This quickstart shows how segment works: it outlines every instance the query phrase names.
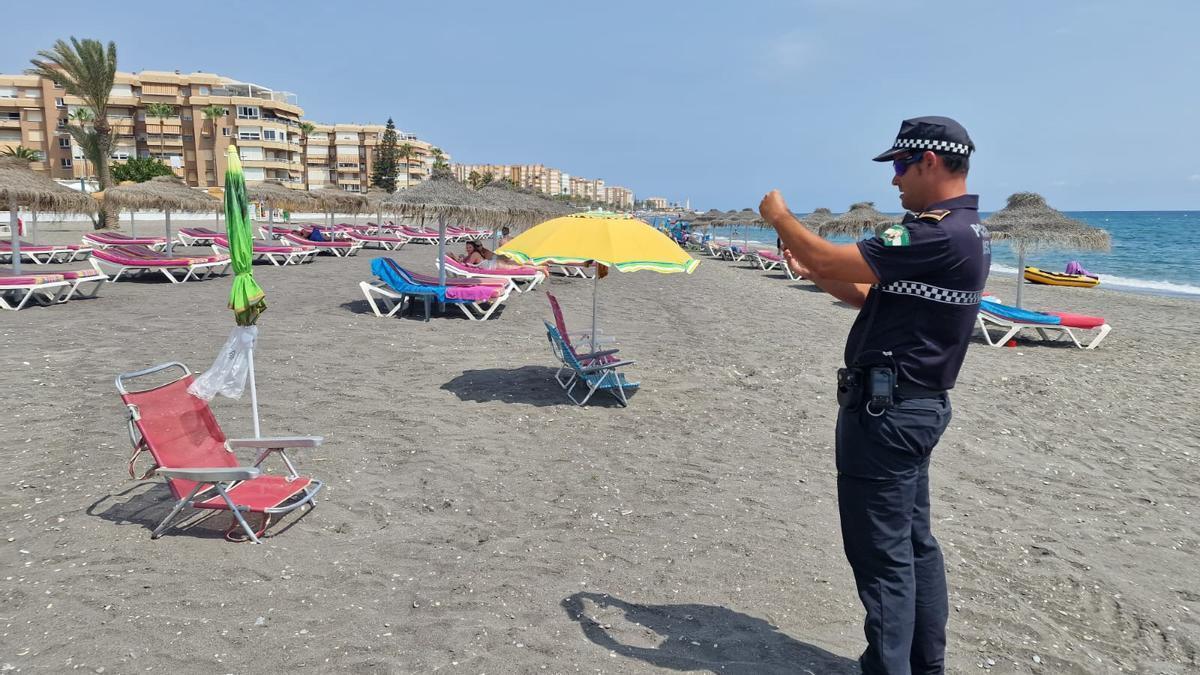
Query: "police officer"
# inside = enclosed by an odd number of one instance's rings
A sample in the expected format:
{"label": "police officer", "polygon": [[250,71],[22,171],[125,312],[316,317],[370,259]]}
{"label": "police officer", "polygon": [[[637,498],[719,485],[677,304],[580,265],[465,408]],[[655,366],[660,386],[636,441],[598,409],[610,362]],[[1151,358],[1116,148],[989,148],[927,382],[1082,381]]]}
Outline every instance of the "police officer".
{"label": "police officer", "polygon": [[990,265],[990,239],[978,216],[978,196],[967,193],[966,180],[974,145],[963,126],[946,117],[920,117],[903,121],[892,147],[873,159],[891,162],[905,217],[880,235],[848,245],[834,245],[813,233],[794,217],[777,190],[763,198],[759,211],[781,237],[789,265],[832,295],[861,310],[845,343],[845,368],[839,371],[839,411],[836,434],[839,509],[844,547],[866,615],[864,628],[868,645],[859,660],[864,673],[943,673],[948,599],[942,555],[931,529],[928,471],[931,452],[951,420],[949,394],[962,364]]}

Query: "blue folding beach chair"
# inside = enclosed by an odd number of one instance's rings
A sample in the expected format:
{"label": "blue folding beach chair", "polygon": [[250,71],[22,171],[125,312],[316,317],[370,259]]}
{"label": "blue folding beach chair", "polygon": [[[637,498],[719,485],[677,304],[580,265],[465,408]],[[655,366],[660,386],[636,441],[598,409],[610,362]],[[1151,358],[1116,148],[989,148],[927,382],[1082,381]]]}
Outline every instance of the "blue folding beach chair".
{"label": "blue folding beach chair", "polygon": [[[623,406],[627,406],[628,402],[626,391],[639,388],[639,382],[629,380],[616,369],[636,363],[630,360],[613,360],[612,356],[618,350],[609,350],[588,354],[577,354],[563,339],[557,328],[548,322],[544,322],[547,329],[547,336],[555,354],[560,360],[562,364],[555,378],[573,402],[581,406],[587,403],[596,391],[604,391],[615,397]],[[575,390],[581,386],[587,390],[581,399],[576,395]]]}

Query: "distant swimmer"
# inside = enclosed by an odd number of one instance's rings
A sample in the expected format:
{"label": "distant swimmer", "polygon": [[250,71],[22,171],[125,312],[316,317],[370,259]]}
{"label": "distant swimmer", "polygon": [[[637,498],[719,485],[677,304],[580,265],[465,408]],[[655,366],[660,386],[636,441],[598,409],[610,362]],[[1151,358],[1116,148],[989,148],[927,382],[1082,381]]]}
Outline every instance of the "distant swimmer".
{"label": "distant swimmer", "polygon": [[759,213],[777,230],[788,266],[838,299],[860,309],[844,348],[845,368],[838,371],[838,418],[835,435],[839,509],[844,547],[866,615],[864,629],[868,646],[859,659],[864,674],[943,673],[948,600],[942,553],[930,527],[929,458],[952,416],[949,397],[964,359],[990,266],[990,237],[978,218],[978,196],[967,193],[966,181],[974,144],[960,123],[945,117],[920,117],[903,121],[892,147],[873,159],[892,162],[901,204],[908,212],[901,221],[871,239],[837,246],[812,232],[794,217],[777,189],[763,197]]}

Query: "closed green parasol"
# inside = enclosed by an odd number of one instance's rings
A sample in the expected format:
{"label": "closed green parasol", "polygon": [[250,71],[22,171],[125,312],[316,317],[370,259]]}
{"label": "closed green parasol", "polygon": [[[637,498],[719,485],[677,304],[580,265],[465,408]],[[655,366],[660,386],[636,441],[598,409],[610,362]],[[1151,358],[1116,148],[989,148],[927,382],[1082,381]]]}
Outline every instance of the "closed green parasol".
{"label": "closed green parasol", "polygon": [[234,313],[236,325],[214,363],[189,386],[189,393],[209,401],[217,394],[232,398],[240,398],[247,382],[249,386],[255,438],[261,438],[253,355],[258,332],[257,319],[266,308],[265,293],[256,282],[252,273],[253,243],[244,176],[236,147],[228,146],[224,201],[230,257],[235,274],[228,306]]}
{"label": "closed green parasol", "polygon": [[229,306],[234,312],[237,326],[254,326],[259,316],[266,308],[265,293],[255,280],[252,272],[253,256],[253,242],[244,175],[236,147],[231,145],[227,149],[227,166],[225,178],[224,204],[231,261],[235,275],[230,295]]}

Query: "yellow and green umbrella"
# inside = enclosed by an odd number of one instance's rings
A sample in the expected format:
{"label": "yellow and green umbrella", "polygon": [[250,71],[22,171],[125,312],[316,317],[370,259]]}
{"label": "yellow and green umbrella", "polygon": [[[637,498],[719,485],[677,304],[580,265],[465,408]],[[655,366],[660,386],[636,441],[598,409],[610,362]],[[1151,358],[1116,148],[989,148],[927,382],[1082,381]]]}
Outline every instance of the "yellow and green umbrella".
{"label": "yellow and green umbrella", "polygon": [[[520,263],[574,265],[592,262],[625,272],[648,270],[661,273],[692,273],[699,263],[667,236],[641,220],[609,212],[586,212],[551,219],[524,232],[496,251]],[[596,350],[596,302],[598,283],[593,285],[592,351]],[[597,273],[594,278],[597,282],[602,275]]]}
{"label": "yellow and green umbrella", "polygon": [[230,145],[227,151],[227,168],[225,176],[224,205],[229,248],[232,265],[235,274],[230,294],[229,307],[233,312],[238,326],[254,326],[259,316],[266,308],[265,293],[255,280],[253,274],[253,242],[244,175],[236,147]]}

